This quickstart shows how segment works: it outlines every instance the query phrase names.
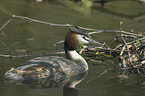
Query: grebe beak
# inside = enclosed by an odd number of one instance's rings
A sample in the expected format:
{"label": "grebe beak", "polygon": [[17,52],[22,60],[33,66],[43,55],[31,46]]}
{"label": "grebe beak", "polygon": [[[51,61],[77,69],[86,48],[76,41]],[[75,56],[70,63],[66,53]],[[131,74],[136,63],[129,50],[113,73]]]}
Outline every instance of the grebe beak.
{"label": "grebe beak", "polygon": [[92,39],[91,38],[88,42],[91,44],[98,45],[102,45],[102,44]]}

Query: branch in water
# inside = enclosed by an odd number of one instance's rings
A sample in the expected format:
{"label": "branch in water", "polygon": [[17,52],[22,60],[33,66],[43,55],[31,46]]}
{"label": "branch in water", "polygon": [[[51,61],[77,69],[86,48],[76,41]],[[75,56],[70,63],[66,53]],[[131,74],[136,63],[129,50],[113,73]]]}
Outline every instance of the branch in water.
{"label": "branch in water", "polygon": [[110,68],[106,70],[95,77],[85,83],[89,83],[99,77],[103,75],[112,69],[113,68]]}
{"label": "branch in water", "polygon": [[[41,23],[42,24],[46,24],[52,26],[61,26],[68,27],[73,25],[69,24],[58,24],[46,22],[39,20],[38,20],[31,18],[23,16],[13,15],[12,14],[12,18],[7,21],[0,29],[1,30],[5,28],[14,18],[20,18],[18,19],[28,20],[34,22]],[[105,32],[109,33],[107,32],[116,33],[123,33],[137,36],[144,36],[140,34],[137,34],[129,32],[124,31],[112,30],[101,30],[89,28],[84,28],[86,27],[77,26],[81,29],[82,29],[90,31],[94,31],[95,32],[91,32],[88,34],[92,34]]]}
{"label": "branch in water", "polygon": [[44,56],[55,54],[64,54],[66,52],[56,52],[52,53],[48,53],[42,54],[30,55],[20,55],[16,56],[12,55],[0,54],[0,57],[4,57],[15,58],[20,58],[27,57],[31,57]]}

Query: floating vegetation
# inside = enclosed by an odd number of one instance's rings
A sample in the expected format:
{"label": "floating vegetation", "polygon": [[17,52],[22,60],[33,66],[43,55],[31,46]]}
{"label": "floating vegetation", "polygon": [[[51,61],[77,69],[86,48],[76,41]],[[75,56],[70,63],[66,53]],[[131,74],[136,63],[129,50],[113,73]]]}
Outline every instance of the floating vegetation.
{"label": "floating vegetation", "polygon": [[94,48],[88,48],[88,51],[95,51],[98,53],[94,55],[96,56],[94,57],[98,56],[99,58],[104,60],[104,58],[111,58],[120,62],[119,63],[117,66],[119,68],[121,68],[123,75],[125,71],[123,70],[129,70],[129,72],[134,73],[138,73],[142,75],[143,76],[145,76],[145,38],[143,34],[142,35],[140,34],[134,34],[129,35],[121,34],[122,35],[117,35],[114,39],[118,44],[115,48],[111,49],[110,47],[106,48],[106,46],[105,46],[101,48],[98,47]]}
{"label": "floating vegetation", "polygon": [[[119,43],[122,43],[118,45],[115,49],[122,50],[121,52],[119,52],[118,56],[116,58],[120,61],[121,65],[120,67],[121,67],[124,69],[122,70],[131,69],[134,71],[132,72],[137,72],[143,75],[145,74],[144,72],[145,72],[143,68],[145,63],[145,39],[144,35],[140,36],[141,37],[128,35],[127,36],[125,35],[119,35],[114,38],[117,41],[121,40],[122,41]],[[125,50],[126,50],[128,51],[123,51]]]}

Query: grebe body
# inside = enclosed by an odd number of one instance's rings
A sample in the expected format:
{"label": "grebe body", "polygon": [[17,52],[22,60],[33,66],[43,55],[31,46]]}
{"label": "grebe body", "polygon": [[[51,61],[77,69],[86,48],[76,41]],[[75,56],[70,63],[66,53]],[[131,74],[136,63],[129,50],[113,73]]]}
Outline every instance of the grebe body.
{"label": "grebe body", "polygon": [[64,46],[66,57],[66,58],[55,56],[51,56],[37,57],[33,59],[27,61],[21,65],[15,68],[12,68],[4,74],[7,79],[19,81],[25,80],[26,81],[41,81],[46,79],[48,80],[49,78],[49,83],[53,82],[55,84],[61,82],[59,81],[63,81],[64,85],[66,84],[65,82],[69,80],[64,78],[68,77],[74,77],[78,75],[78,74],[82,74],[88,71],[88,65],[84,58],[76,52],[77,47],[81,44],[90,43],[98,45],[102,45],[99,42],[92,40],[88,33],[85,32],[81,30],[77,27],[75,26],[71,26],[70,28],[70,32],[67,34],[65,39]]}

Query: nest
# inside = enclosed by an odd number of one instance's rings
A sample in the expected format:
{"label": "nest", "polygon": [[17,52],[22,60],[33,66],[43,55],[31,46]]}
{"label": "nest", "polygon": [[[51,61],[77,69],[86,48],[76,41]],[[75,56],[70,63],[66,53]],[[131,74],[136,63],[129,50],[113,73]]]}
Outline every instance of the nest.
{"label": "nest", "polygon": [[123,35],[124,34],[120,35],[117,35],[114,39],[118,44],[115,48],[111,49],[110,48],[110,47],[107,48],[102,46],[100,49],[100,47],[92,48],[88,48],[89,52],[92,51],[96,51],[97,53],[96,55],[95,53],[95,58],[97,54],[97,56],[99,59],[103,59],[103,61],[106,57],[106,59],[110,59],[110,58],[114,60],[119,61],[119,64],[116,66],[119,67],[122,71],[127,70],[128,70],[133,73],[139,73],[144,76],[145,76],[145,38],[142,34],[142,36]]}

